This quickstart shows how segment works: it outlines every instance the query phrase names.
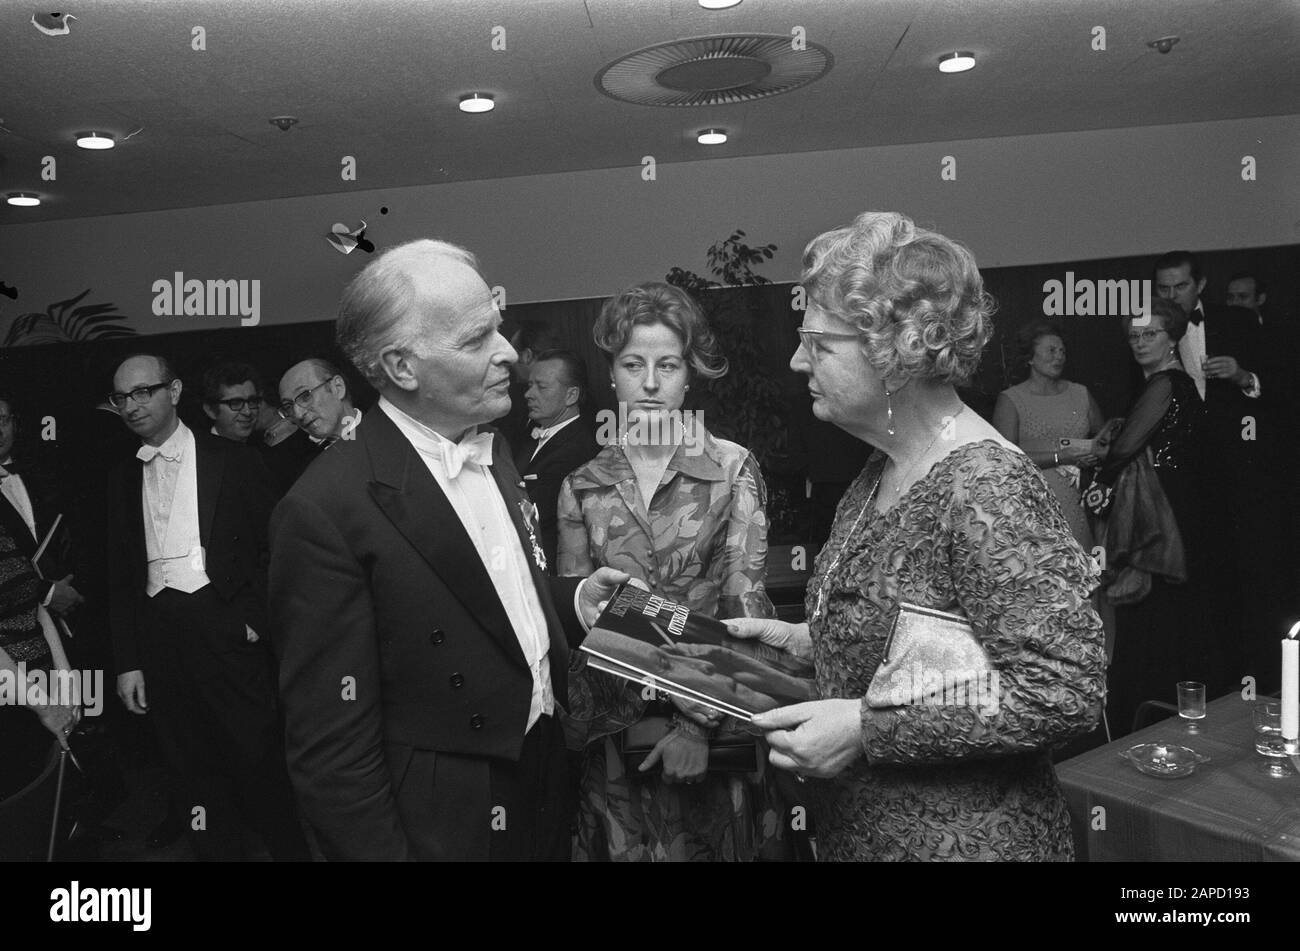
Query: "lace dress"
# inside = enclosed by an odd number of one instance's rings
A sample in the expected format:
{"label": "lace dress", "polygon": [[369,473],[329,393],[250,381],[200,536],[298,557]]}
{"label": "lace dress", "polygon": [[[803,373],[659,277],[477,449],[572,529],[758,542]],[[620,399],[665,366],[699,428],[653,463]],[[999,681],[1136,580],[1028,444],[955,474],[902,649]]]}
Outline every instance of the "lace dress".
{"label": "lace dress", "polygon": [[[967,614],[998,675],[997,707],[921,705],[863,712],[862,746],[866,755],[833,781],[810,781],[820,860],[1072,860],[1073,844],[1067,807],[1050,760],[1052,749],[1097,724],[1104,696],[1103,627],[1089,599],[1100,573],[1074,538],[1041,474],[1028,458],[990,439],[958,447],[938,463],[885,514],[867,511],[856,534],[849,535],[887,459],[876,452],[841,502],[831,537],[818,557],[807,600],[818,687],[823,698],[863,698],[879,665],[890,624],[899,600]],[[813,613],[824,585],[824,610]]]}

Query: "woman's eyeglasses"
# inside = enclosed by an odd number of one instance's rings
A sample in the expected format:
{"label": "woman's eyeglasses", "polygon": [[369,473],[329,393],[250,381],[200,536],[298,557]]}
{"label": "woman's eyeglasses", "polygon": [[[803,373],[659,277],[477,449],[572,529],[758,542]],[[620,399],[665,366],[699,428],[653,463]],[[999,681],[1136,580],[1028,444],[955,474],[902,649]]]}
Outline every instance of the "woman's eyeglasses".
{"label": "woman's eyeglasses", "polygon": [[1156,335],[1167,332],[1163,329],[1149,329],[1138,332],[1129,332],[1127,336],[1129,343],[1133,344],[1138,342],[1147,343],[1155,339]]}
{"label": "woman's eyeglasses", "polygon": [[867,336],[863,332],[854,333],[836,333],[800,327],[796,329],[803,347],[811,360],[815,361],[817,357],[816,345],[818,341],[839,341],[857,340]]}

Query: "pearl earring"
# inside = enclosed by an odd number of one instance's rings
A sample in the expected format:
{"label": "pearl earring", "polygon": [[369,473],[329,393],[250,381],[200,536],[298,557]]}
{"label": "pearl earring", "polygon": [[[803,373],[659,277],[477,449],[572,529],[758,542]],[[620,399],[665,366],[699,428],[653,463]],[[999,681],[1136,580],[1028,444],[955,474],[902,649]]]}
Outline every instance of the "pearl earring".
{"label": "pearl earring", "polygon": [[887,433],[891,436],[895,435],[895,431],[893,423],[893,417],[891,393],[886,386],[885,390],[887,399]]}

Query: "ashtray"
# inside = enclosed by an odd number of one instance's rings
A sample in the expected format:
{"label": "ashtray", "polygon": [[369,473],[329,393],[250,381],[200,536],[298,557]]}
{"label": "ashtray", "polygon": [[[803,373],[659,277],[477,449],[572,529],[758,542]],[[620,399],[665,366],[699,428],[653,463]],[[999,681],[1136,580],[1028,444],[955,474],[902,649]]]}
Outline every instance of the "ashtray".
{"label": "ashtray", "polygon": [[1121,758],[1127,759],[1138,769],[1144,773],[1162,778],[1181,778],[1191,775],[1198,765],[1210,762],[1210,758],[1184,746],[1169,744],[1148,743],[1136,745],[1119,754]]}

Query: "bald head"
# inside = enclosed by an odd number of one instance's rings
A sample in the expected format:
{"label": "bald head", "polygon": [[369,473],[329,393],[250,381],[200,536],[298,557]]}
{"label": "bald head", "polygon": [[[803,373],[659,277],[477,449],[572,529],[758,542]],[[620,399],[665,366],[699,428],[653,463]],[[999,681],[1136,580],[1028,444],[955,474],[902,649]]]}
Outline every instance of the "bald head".
{"label": "bald head", "polygon": [[116,407],[125,425],[145,442],[153,446],[161,445],[175,431],[178,421],[176,409],[183,388],[180,380],[175,378],[167,361],[161,357],[149,354],[138,354],[126,358],[118,367],[113,376],[114,403],[121,403]]}

